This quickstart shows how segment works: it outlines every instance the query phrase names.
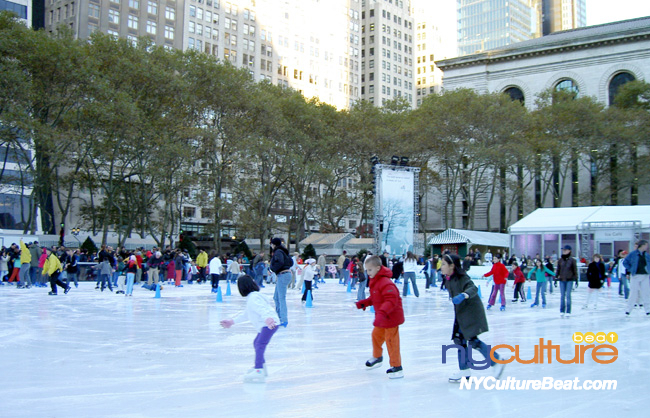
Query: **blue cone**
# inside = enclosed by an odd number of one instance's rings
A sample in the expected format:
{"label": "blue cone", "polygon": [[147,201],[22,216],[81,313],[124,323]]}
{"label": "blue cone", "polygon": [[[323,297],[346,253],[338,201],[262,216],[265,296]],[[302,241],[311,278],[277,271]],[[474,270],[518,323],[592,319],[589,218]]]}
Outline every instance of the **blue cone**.
{"label": "blue cone", "polygon": [[313,306],[313,302],[311,292],[311,290],[307,290],[306,302],[305,306],[308,308],[312,308]]}
{"label": "blue cone", "polygon": [[481,289],[480,284],[478,287],[478,294],[479,298],[482,298]]}
{"label": "blue cone", "polygon": [[225,296],[231,296],[231,291],[230,282],[227,282],[227,287],[226,291]]}
{"label": "blue cone", "polygon": [[222,294],[221,292],[221,288],[218,288],[217,291],[216,302],[223,302]]}
{"label": "blue cone", "polygon": [[305,285],[306,287],[304,280],[303,282],[301,292],[302,293],[304,293],[305,289]]}
{"label": "blue cone", "polygon": [[371,306],[370,308],[370,312],[375,313],[375,311],[374,306]]}
{"label": "blue cone", "polygon": [[528,299],[532,299],[532,295],[531,288],[532,287],[528,286],[527,297]]}
{"label": "blue cone", "polygon": [[348,281],[347,289],[347,293],[351,293],[351,280]]}
{"label": "blue cone", "polygon": [[406,285],[406,292],[407,296],[410,296],[411,294],[410,285],[409,287],[409,282],[406,282],[405,287]]}
{"label": "blue cone", "polygon": [[154,298],[161,298],[160,287],[160,283],[157,283],[156,288],[155,294]]}

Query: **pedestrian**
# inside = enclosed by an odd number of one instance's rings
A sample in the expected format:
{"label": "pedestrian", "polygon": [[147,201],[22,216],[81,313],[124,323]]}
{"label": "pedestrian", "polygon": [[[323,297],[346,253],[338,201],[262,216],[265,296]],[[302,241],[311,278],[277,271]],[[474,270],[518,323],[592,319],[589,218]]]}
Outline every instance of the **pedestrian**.
{"label": "pedestrian", "polygon": [[526,296],[524,290],[524,284],[526,279],[522,271],[519,267],[517,263],[515,263],[511,266],[513,267],[512,272],[513,277],[514,275],[514,294],[512,302],[518,302],[519,296],[521,299],[521,303],[526,302]]}
{"label": "pedestrian", "polygon": [[246,307],[243,312],[230,319],[221,320],[220,324],[225,328],[229,328],[236,323],[250,321],[258,332],[253,344],[255,351],[255,361],[254,366],[244,377],[244,382],[255,382],[264,383],[268,374],[264,355],[267,346],[277,329],[279,318],[277,314],[271,306],[267,298],[259,292],[259,288],[250,275],[244,275],[237,280],[238,289],[241,296],[246,298]]}
{"label": "pedestrian", "polygon": [[19,284],[26,288],[30,288],[32,284],[30,273],[30,270],[32,258],[31,252],[27,246],[21,238],[20,243],[20,250],[21,248],[20,257],[20,261]]}
{"label": "pedestrian", "polygon": [[570,245],[564,245],[561,258],[558,260],[557,273],[560,283],[561,298],[560,311],[562,317],[569,317],[571,314],[571,292],[574,286],[574,280],[576,288],[578,281],[577,264],[575,259],[571,255],[572,249]]}
{"label": "pedestrian", "polygon": [[40,273],[38,265],[39,265],[39,258],[41,254],[38,241],[34,241],[29,247],[29,251],[31,255],[30,269],[29,274],[31,278],[33,286],[40,287]]}
{"label": "pedestrian", "polygon": [[345,284],[346,278],[345,280],[344,265],[345,261],[347,252],[344,250],[337,260],[337,265],[336,265],[339,278],[339,284]]}
{"label": "pedestrian", "polygon": [[70,249],[67,252],[68,257],[68,261],[66,267],[66,274],[67,272],[66,281],[66,285],[69,286],[71,279],[74,283],[76,288],[78,288],[78,278],[79,272],[78,261],[79,263],[78,249],[77,251]]}
{"label": "pedestrian", "polygon": [[496,255],[493,257],[494,263],[490,271],[482,276],[485,277],[493,276],[493,280],[494,284],[490,296],[487,307],[488,311],[495,303],[497,294],[500,292],[501,306],[500,310],[505,311],[506,304],[505,289],[509,273],[506,267],[501,262],[500,255]]}
{"label": "pedestrian", "polygon": [[167,283],[170,285],[175,282],[176,278],[176,273],[175,262],[174,258],[172,258],[167,261]]}
{"label": "pedestrian", "polygon": [[183,276],[183,272],[184,264],[183,255],[180,249],[177,249],[175,253],[174,260],[174,269],[175,267],[174,275],[175,287],[183,287],[181,281]]}
{"label": "pedestrian", "polygon": [[644,240],[637,241],[637,248],[626,256],[623,262],[627,272],[630,276],[630,294],[627,305],[626,314],[628,316],[636,304],[642,303],[647,315],[650,315],[650,284],[649,280],[650,266],[650,254],[648,254],[648,241]]}
{"label": "pedestrian", "polygon": [[282,326],[286,327],[288,324],[288,318],[286,300],[286,295],[289,284],[292,278],[291,269],[293,265],[293,261],[289,255],[288,250],[284,246],[282,240],[276,237],[271,240],[272,252],[272,257],[270,265],[270,269],[277,275],[277,282],[274,295],[275,308]]}
{"label": "pedestrian", "polygon": [[535,266],[528,274],[528,281],[534,274],[536,279],[536,294],[534,302],[531,306],[531,308],[539,305],[539,297],[541,291],[542,299],[542,307],[545,308],[546,306],[546,295],[547,279],[547,275],[552,277],[556,274],[543,264],[542,260],[537,259],[534,264]]}
{"label": "pedestrian", "polygon": [[358,281],[359,281],[358,285],[357,296],[357,301],[365,299],[365,290],[368,285],[367,275],[365,271],[364,262],[367,257],[363,260],[357,260]]}
{"label": "pedestrian", "polygon": [[501,359],[495,350],[493,359],[491,356],[490,347],[477,337],[489,330],[486,316],[481,299],[478,295],[478,289],[462,268],[460,257],[448,254],[443,256],[441,269],[442,275],[446,276],[448,292],[454,307],[455,314],[452,335],[453,343],[459,346],[458,355],[459,370],[449,378],[449,382],[458,383],[465,377],[469,379],[471,375],[469,347],[477,350],[484,356],[485,360],[490,362],[494,377],[499,380],[506,365],[493,361]]}
{"label": "pedestrian", "polygon": [[208,254],[202,249],[201,249],[196,259],[196,264],[198,271],[197,283],[201,283],[206,280],[206,269],[208,265]]}
{"label": "pedestrian", "polygon": [[372,338],[373,352],[372,356],[366,363],[366,367],[372,369],[381,366],[383,361],[382,348],[385,341],[389,356],[390,367],[386,372],[390,379],[403,378],[403,371],[400,350],[399,326],[405,322],[401,296],[395,284],[391,281],[392,273],[388,268],[383,266],[380,257],[372,256],[365,259],[364,268],[370,282],[370,297],[356,302],[356,308],[365,310],[368,306],[374,306],[375,312],[375,318],[373,324]]}
{"label": "pedestrian", "polygon": [[583,309],[588,309],[591,300],[593,295],[594,301],[593,309],[597,309],[598,295],[606,279],[606,275],[605,266],[602,260],[602,256],[599,254],[594,254],[592,258],[592,262],[589,264],[587,272],[588,286],[588,293],[586,302]]}
{"label": "pedestrian", "polygon": [[403,297],[407,297],[407,289],[409,285],[409,280],[412,282],[413,292],[416,297],[419,297],[419,293],[416,282],[416,272],[418,268],[416,256],[412,252],[408,251],[405,259],[403,263],[403,275],[404,279],[403,294],[402,292]]}
{"label": "pedestrian", "polygon": [[128,260],[126,264],[126,292],[125,296],[132,296],[135,279],[137,272],[140,267],[138,264],[138,261],[135,255],[131,255]]}

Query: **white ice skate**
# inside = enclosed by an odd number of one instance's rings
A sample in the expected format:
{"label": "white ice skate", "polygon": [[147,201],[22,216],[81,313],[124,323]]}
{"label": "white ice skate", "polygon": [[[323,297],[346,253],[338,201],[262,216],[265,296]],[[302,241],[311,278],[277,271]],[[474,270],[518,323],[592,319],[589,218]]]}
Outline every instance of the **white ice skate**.
{"label": "white ice skate", "polygon": [[491,366],[491,369],[493,374],[496,379],[500,379],[503,373],[505,366],[505,364],[496,363],[495,365]]}
{"label": "white ice skate", "polygon": [[449,377],[449,382],[454,383],[460,383],[463,377],[466,377],[468,380],[471,376],[471,369],[468,369],[464,370],[459,370],[457,371]]}
{"label": "white ice skate", "polygon": [[264,373],[264,369],[252,369],[248,371],[248,372],[244,377],[244,382],[247,383],[265,383],[266,377]]}

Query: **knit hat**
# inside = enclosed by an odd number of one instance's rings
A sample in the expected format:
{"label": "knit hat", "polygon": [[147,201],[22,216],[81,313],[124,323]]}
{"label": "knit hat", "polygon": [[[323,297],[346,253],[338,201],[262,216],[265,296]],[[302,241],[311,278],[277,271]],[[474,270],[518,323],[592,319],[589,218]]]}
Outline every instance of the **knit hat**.
{"label": "knit hat", "polygon": [[282,244],[282,239],[277,237],[271,240],[271,244],[277,246],[275,247],[280,247]]}

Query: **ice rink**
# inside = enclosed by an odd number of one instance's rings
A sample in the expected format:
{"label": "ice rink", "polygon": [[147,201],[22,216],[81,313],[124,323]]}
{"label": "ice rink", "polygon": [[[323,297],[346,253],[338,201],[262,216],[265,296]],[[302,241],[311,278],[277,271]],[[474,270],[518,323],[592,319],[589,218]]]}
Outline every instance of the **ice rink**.
{"label": "ice rink", "polygon": [[[13,286],[0,286],[0,385],[0,417],[431,417],[647,417],[650,400],[650,346],[647,342],[650,320],[639,308],[625,319],[623,300],[614,286],[601,292],[598,310],[581,310],[586,297],[586,282],[573,293],[573,317],[559,317],[559,288],[549,297],[547,309],[530,309],[531,302],[511,304],[513,288],[507,287],[507,311],[487,311],[490,332],[480,336],[488,344],[521,345],[521,358],[531,358],[540,337],[561,345],[561,358],[573,359],[573,332],[617,332],[619,357],[613,364],[597,364],[587,354],[584,364],[525,365],[514,362],[506,366],[502,379],[597,379],[618,380],[615,391],[533,391],[461,390],[458,384],[447,383],[449,375],[457,370],[456,354],[450,351],[448,364],[442,364],[442,345],[450,343],[454,308],[444,291],[424,292],[424,281],[419,281],[420,297],[409,296],[403,299],[406,322],[400,328],[404,379],[389,380],[384,371],[389,367],[386,351],[382,368],[365,370],[364,362],[370,357],[373,313],[355,309],[356,292],[349,293],[336,281],[329,281],[314,292],[314,308],[305,308],[296,290],[288,291],[289,325],[276,333],[267,349],[268,379],[266,384],[243,384],[242,375],[253,365],[255,332],[249,324],[238,324],[226,331],[218,323],[243,309],[245,301],[236,289],[219,304],[207,285],[164,286],[161,299],[154,299],[154,293],[137,286],[131,298],[94,289],[94,283],[82,283],[67,295],[47,296],[48,288],[17,289]],[[262,292],[272,298],[274,286],[269,284]],[[484,283],[480,281],[484,304],[488,293]],[[473,376],[491,376],[488,370],[475,372]]]}

